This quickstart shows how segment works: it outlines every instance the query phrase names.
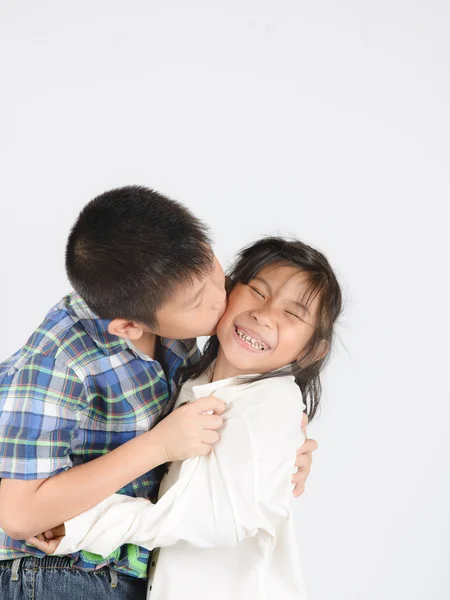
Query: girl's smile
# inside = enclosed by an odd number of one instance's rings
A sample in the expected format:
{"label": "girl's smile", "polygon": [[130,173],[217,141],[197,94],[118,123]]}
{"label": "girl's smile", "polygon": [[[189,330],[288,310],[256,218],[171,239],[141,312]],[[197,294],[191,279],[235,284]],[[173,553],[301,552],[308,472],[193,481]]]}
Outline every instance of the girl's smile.
{"label": "girl's smile", "polygon": [[291,364],[297,359],[311,338],[316,323],[319,300],[318,295],[308,296],[310,282],[308,274],[292,264],[277,262],[265,266],[247,283],[237,283],[229,295],[228,307],[217,327],[217,334],[220,344],[216,367],[217,373],[221,373],[221,377],[245,374],[263,374]]}
{"label": "girl's smile", "polygon": [[247,328],[244,328],[239,325],[235,324],[236,342],[242,347],[249,351],[256,352],[266,352],[271,349],[271,345],[267,341],[267,339],[260,336],[256,333]]}

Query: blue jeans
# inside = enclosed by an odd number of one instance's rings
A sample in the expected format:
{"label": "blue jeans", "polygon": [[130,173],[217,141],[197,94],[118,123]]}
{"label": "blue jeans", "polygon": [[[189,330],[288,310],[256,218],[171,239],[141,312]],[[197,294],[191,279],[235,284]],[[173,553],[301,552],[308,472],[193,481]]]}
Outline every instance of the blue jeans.
{"label": "blue jeans", "polygon": [[107,567],[94,571],[87,572],[71,567],[68,557],[47,556],[43,558],[27,557],[15,561],[11,560],[0,561],[0,600],[145,600],[146,596],[147,580],[134,578],[112,570]]}

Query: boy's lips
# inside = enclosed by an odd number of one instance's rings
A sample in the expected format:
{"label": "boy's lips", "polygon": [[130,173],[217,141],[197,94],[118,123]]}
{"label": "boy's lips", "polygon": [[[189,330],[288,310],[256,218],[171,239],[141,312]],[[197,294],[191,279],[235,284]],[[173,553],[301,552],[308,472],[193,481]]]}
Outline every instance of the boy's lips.
{"label": "boy's lips", "polygon": [[[235,323],[234,326],[235,332],[238,338],[251,348],[257,349],[259,351],[266,351],[271,349],[271,345],[268,341],[266,337],[260,335],[248,328],[239,325]],[[256,348],[247,343],[250,342],[254,344],[259,345],[263,345],[265,348]],[[246,342],[241,338],[239,334],[244,335],[250,339]]]}

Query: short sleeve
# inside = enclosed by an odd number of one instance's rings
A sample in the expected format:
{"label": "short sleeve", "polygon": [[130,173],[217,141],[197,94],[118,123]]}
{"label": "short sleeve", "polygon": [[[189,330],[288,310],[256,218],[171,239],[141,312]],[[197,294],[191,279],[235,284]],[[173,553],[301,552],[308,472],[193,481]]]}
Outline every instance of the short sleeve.
{"label": "short sleeve", "polygon": [[72,466],[71,453],[73,435],[77,427],[79,410],[83,408],[83,385],[74,373],[61,361],[45,355],[35,355],[17,370],[13,366],[3,379],[0,386],[0,478],[30,480],[47,478]]}

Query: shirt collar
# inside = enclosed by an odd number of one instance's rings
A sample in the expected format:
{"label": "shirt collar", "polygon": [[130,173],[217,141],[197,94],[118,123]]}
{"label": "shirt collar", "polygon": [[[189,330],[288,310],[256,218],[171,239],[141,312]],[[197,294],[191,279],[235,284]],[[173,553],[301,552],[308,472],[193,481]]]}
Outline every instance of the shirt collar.
{"label": "shirt collar", "polygon": [[80,324],[97,346],[107,354],[115,354],[128,348],[129,347],[125,340],[108,332],[108,326],[111,320],[99,318],[87,305],[81,296],[77,292],[73,292],[63,299],[64,307],[67,311],[77,318]]}
{"label": "shirt collar", "polygon": [[[247,382],[253,382],[254,378],[262,377],[260,373],[239,375],[225,379],[212,381],[212,377],[214,372],[215,360],[208,369],[199,377],[195,379],[189,380],[185,383],[191,382],[192,389],[196,388],[200,389],[204,392],[210,390],[212,396],[215,390],[232,385],[245,383]],[[294,380],[294,376],[284,367],[280,367],[273,372],[279,372],[288,377]]]}
{"label": "shirt collar", "polygon": [[215,360],[207,369],[207,370],[198,377],[185,383],[190,383],[190,387],[201,389],[204,391],[210,388],[212,391],[231,385],[239,383],[253,377],[257,377],[259,375],[257,374],[239,375],[224,379],[213,381],[212,380],[215,364]]}
{"label": "shirt collar", "polygon": [[[153,359],[137,349],[130,341],[112,334],[108,331],[108,327],[111,322],[109,319],[102,319],[95,314],[87,305],[81,296],[77,292],[73,292],[63,299],[64,307],[77,318],[83,328],[88,334],[95,344],[107,354],[116,354],[127,349],[142,360],[151,361]],[[195,353],[196,345],[196,340],[173,340],[166,338],[160,338],[160,342],[163,349],[163,355],[167,365],[173,365],[174,370]]]}

